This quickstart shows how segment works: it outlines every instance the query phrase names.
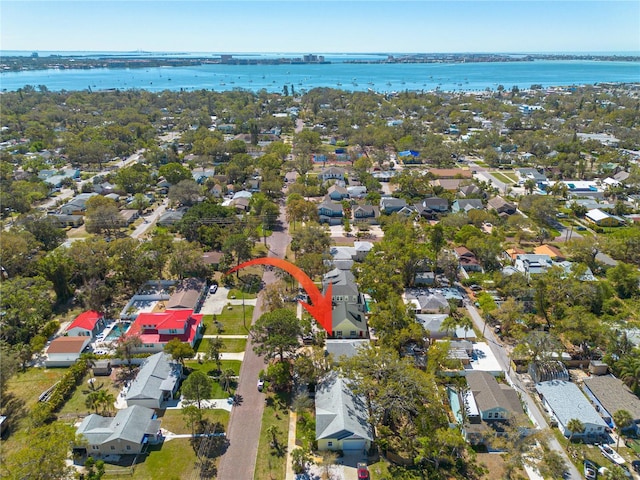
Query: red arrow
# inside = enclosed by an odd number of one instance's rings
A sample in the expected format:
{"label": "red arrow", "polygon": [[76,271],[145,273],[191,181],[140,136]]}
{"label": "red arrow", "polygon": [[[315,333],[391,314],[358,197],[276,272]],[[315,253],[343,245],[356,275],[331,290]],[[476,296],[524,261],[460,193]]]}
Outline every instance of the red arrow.
{"label": "red arrow", "polygon": [[228,275],[240,269],[253,265],[271,265],[281,269],[292,275],[303,287],[311,300],[311,304],[300,301],[301,304],[331,336],[332,332],[332,284],[328,284],[326,295],[324,296],[308,275],[298,267],[288,261],[276,258],[268,257],[264,257],[251,260],[243,263],[235,267],[227,272]]}

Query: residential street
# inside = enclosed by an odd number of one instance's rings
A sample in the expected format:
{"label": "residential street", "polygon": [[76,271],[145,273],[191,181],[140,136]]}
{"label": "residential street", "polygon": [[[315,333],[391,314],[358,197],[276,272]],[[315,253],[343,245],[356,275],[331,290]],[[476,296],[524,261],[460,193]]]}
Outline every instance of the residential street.
{"label": "residential street", "polygon": [[[527,412],[530,418],[539,429],[546,429],[550,428],[544,416],[522,382],[519,375],[512,371],[510,365],[510,360],[504,348],[496,338],[491,327],[485,328],[485,323],[483,318],[474,306],[470,303],[466,303],[466,307],[475,325],[483,334],[492,351],[506,375],[509,382],[520,394],[522,399],[525,403]],[[549,435],[547,439],[551,448],[561,455],[567,465],[567,470],[568,474],[564,479],[581,480],[582,476],[569,459],[565,451],[553,435]]]}
{"label": "residential street", "polygon": [[[220,460],[217,478],[221,480],[253,480],[261,427],[261,423],[265,402],[265,393],[257,391],[258,372],[266,367],[262,357],[257,356],[253,351],[253,344],[249,336],[241,369],[237,393],[241,399],[241,403],[232,409],[227,433],[227,437],[230,443],[227,450]],[[284,230],[274,232],[267,240],[269,251],[269,256],[283,258],[290,240],[284,215],[284,208],[282,208],[280,217]],[[261,294],[255,306],[252,323],[256,321],[263,313],[262,300]],[[267,285],[276,281],[275,271],[266,270],[263,276],[263,280]]]}

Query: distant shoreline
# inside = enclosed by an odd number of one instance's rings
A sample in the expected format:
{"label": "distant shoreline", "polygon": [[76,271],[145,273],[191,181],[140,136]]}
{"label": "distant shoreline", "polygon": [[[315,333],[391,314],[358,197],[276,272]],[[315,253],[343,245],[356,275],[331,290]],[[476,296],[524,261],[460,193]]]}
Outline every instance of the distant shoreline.
{"label": "distant shoreline", "polygon": [[328,60],[322,55],[305,55],[297,57],[281,56],[251,56],[247,54],[223,54],[207,56],[192,56],[185,54],[154,54],[147,52],[126,52],[109,54],[79,55],[54,54],[44,57],[35,52],[29,56],[1,56],[0,61],[0,70],[6,72],[58,69],[70,70],[75,69],[116,68],[184,67],[216,64],[225,65],[319,65],[335,63],[356,64],[427,64],[431,63],[442,64],[477,63],[530,62],[539,60],[552,61],[569,61],[573,60],[596,61],[640,62],[640,55],[578,54],[391,54],[371,54],[371,57],[385,57],[383,58],[347,58],[335,62]]}

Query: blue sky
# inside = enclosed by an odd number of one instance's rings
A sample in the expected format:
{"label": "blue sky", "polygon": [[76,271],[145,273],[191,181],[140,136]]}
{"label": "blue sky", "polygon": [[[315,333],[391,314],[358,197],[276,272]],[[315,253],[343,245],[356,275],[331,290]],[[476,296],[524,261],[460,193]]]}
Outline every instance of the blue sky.
{"label": "blue sky", "polygon": [[505,52],[640,52],[640,0],[612,1],[537,1],[513,0],[491,1],[338,1],[196,1],[95,1],[89,0],[59,1],[1,0],[0,5],[0,50],[127,51],[138,50],[176,52]]}

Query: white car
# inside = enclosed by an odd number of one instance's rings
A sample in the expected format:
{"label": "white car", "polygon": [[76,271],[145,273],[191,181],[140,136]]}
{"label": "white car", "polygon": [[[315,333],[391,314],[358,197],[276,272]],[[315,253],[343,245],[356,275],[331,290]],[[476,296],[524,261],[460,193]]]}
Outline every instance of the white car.
{"label": "white car", "polygon": [[214,294],[217,292],[218,286],[214,284],[215,285],[211,285],[209,289],[209,293],[213,295]]}
{"label": "white car", "polygon": [[262,379],[258,379],[257,386],[258,391],[262,392],[262,391],[264,387],[264,381]]}

